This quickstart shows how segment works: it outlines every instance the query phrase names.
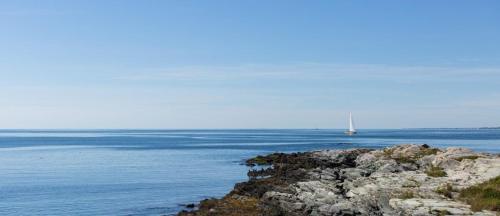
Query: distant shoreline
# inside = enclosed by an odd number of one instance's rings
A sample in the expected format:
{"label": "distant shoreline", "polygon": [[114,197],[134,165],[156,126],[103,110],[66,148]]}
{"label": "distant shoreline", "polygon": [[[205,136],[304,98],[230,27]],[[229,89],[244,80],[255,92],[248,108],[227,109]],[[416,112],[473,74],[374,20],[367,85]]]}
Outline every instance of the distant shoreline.
{"label": "distant shoreline", "polygon": [[[82,132],[103,131],[174,131],[197,130],[203,131],[206,130],[235,130],[233,131],[242,130],[347,130],[344,128],[0,128],[0,131],[23,131],[46,132],[69,131],[73,132],[77,132],[82,131]],[[454,127],[421,128],[361,128],[358,130],[434,130],[458,130],[463,129],[461,130],[494,129],[500,129],[500,125],[499,127]]]}

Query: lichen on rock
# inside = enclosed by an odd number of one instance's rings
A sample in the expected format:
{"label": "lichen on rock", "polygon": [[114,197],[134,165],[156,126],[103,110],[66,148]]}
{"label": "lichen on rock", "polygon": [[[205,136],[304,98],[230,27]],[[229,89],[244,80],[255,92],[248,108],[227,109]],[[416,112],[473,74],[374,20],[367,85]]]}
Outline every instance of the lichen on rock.
{"label": "lichen on rock", "polygon": [[[495,208],[473,208],[459,197],[462,191],[500,176],[500,159],[497,155],[476,153],[464,148],[437,149],[424,145],[406,144],[386,148],[381,150],[358,149],[344,150],[328,150],[287,154],[277,153],[248,160],[246,165],[272,165],[265,170],[249,173],[249,181],[240,183],[225,197],[202,202],[198,210],[182,212],[178,215],[316,215],[480,215],[496,215]],[[489,187],[493,184],[498,184],[495,180]],[[500,187],[496,185],[496,191]]]}

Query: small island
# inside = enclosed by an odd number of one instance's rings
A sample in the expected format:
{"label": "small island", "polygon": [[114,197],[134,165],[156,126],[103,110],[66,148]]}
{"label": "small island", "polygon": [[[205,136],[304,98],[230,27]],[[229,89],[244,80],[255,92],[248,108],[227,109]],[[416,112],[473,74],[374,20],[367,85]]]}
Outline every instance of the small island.
{"label": "small island", "polygon": [[202,200],[193,210],[184,210],[177,215],[182,216],[223,216],[291,215],[295,216],[304,215],[476,215],[498,215],[500,210],[500,155],[474,152],[464,148],[450,148],[444,149],[432,148],[427,145],[404,144],[377,150],[370,149],[328,150],[288,154],[278,153],[252,158],[246,161],[246,165],[253,167],[248,173],[249,181],[236,184],[233,190],[223,198]]}

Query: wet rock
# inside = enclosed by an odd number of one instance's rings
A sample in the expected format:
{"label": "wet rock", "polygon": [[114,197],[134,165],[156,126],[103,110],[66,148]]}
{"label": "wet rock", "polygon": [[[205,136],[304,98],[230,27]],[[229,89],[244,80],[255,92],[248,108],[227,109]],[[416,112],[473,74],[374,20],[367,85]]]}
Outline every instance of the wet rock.
{"label": "wet rock", "polygon": [[[286,154],[277,153],[266,156],[259,156],[246,162],[249,165],[271,165],[266,169],[249,171],[249,181],[236,184],[235,188],[225,198],[203,201],[199,210],[179,214],[186,215],[317,215],[451,215],[496,215],[489,211],[473,212],[469,205],[453,199],[455,192],[442,192],[438,189],[447,188],[458,190],[483,182],[500,175],[500,159],[497,155],[481,154],[462,148],[449,148],[445,150],[436,149],[426,145],[404,144],[380,150],[357,149],[347,150],[331,150]],[[431,177],[426,172],[431,167],[437,167],[448,175],[443,177]],[[237,209],[248,209],[244,211],[237,211]]]}

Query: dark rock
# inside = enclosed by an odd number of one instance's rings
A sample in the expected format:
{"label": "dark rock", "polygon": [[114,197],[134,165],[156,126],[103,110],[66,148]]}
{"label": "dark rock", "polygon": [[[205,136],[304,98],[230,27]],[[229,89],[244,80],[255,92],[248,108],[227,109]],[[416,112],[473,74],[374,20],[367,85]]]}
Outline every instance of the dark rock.
{"label": "dark rock", "polygon": [[[500,164],[500,157],[493,155],[478,154],[481,159],[460,161],[452,159],[463,155],[464,149],[449,149],[445,151],[424,145],[405,144],[375,151],[364,149],[342,150],[334,151],[330,150],[287,154],[275,153],[246,160],[245,164],[255,168],[248,171],[249,181],[238,183],[230,193],[221,199],[207,199],[200,202],[199,208],[189,211],[179,212],[181,216],[268,216],[337,215],[425,215],[433,209],[445,206],[450,212],[470,214],[470,208],[455,201],[441,199],[442,195],[435,190],[443,184],[452,183],[459,188],[487,180],[490,176],[500,175],[500,168],[494,164]],[[425,174],[425,170],[433,164],[441,164],[447,172],[454,176],[431,178]],[[455,166],[444,166],[450,161],[454,162]],[[412,196],[401,196],[404,194]]]}

